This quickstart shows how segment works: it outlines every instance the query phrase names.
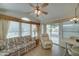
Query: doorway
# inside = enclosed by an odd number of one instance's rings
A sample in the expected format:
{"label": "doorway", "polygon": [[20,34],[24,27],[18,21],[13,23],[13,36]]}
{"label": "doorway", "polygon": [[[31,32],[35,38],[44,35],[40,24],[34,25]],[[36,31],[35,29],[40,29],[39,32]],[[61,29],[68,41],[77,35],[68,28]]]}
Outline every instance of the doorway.
{"label": "doorway", "polygon": [[59,44],[59,25],[57,24],[48,24],[47,27],[47,32],[49,36],[49,38],[54,42],[52,43]]}

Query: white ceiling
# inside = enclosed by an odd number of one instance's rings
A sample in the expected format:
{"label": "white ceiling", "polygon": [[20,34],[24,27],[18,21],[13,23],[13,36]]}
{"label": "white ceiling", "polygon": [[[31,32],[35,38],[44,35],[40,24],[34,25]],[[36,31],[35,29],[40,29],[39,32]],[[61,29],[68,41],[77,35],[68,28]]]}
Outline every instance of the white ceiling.
{"label": "white ceiling", "polygon": [[[30,7],[28,3],[0,3],[0,13],[3,13],[3,14],[10,15],[10,16],[13,16],[18,18],[26,17],[34,21],[36,21],[37,22],[40,21],[41,23],[50,23],[56,20],[61,20],[62,18],[71,17],[74,16],[75,8],[77,5],[76,3],[49,3],[48,6],[44,10],[48,12],[48,15],[42,15],[38,17],[35,17],[35,14],[29,14],[27,12],[32,11],[32,7],[31,6]],[[37,5],[33,3],[34,5]],[[76,14],[79,15],[79,13]],[[79,12],[79,11],[76,11]],[[41,5],[41,4],[40,4]],[[79,9],[78,10],[79,10]]]}

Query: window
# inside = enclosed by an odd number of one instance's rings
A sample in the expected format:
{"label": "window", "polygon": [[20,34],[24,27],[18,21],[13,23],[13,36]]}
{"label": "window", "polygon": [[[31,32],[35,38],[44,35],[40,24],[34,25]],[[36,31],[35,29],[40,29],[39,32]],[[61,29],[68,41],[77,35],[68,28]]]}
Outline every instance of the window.
{"label": "window", "polygon": [[36,25],[32,24],[32,37],[38,36],[37,35],[37,29]]}
{"label": "window", "polygon": [[74,36],[79,37],[79,24],[74,23],[71,23],[67,24],[63,24],[63,36],[64,38],[68,38],[72,36]]}
{"label": "window", "polygon": [[26,36],[30,35],[30,24],[22,23],[22,36]]}
{"label": "window", "polygon": [[[20,33],[22,37],[23,36],[27,36],[31,35],[30,30],[30,26],[31,28],[30,24],[25,23],[21,23],[21,28],[20,27],[20,23],[19,22],[9,21],[9,26],[7,27],[9,27],[7,35],[7,38],[18,37],[20,37]],[[37,35],[37,30],[36,25],[33,24],[32,27],[32,37],[38,36]],[[21,33],[20,31],[21,30]]]}
{"label": "window", "polygon": [[19,35],[19,22],[17,22],[9,21],[9,25],[7,26],[9,26],[8,31],[7,38],[18,37]]}

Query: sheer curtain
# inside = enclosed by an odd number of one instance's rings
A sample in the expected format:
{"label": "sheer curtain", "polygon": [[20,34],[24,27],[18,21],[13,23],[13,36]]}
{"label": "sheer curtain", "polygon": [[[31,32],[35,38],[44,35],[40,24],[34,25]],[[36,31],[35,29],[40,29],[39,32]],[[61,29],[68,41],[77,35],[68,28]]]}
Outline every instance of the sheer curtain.
{"label": "sheer curtain", "polygon": [[7,33],[8,33],[9,22],[7,20],[1,19],[0,20],[0,41],[1,43],[0,44],[3,45],[4,44],[5,45]]}
{"label": "sheer curtain", "polygon": [[3,35],[3,39],[7,39],[6,38],[8,32],[9,26],[9,21],[5,20],[2,20],[2,29]]}
{"label": "sheer curtain", "polygon": [[7,36],[6,38],[19,37],[19,22],[9,21],[9,24]]}

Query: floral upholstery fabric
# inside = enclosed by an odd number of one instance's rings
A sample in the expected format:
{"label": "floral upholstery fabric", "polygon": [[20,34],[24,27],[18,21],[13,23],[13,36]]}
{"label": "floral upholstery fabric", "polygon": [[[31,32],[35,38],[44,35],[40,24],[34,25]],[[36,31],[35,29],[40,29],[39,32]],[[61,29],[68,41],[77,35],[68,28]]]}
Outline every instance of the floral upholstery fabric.
{"label": "floral upholstery fabric", "polygon": [[[5,50],[6,51],[2,50],[5,52],[0,52],[0,55],[21,55],[24,53],[25,53],[32,49],[36,47],[36,41],[30,39],[32,38],[30,36],[26,36],[24,37],[16,37],[7,39],[7,41],[6,46],[7,46]],[[18,54],[18,53],[19,53],[20,54]]]}

